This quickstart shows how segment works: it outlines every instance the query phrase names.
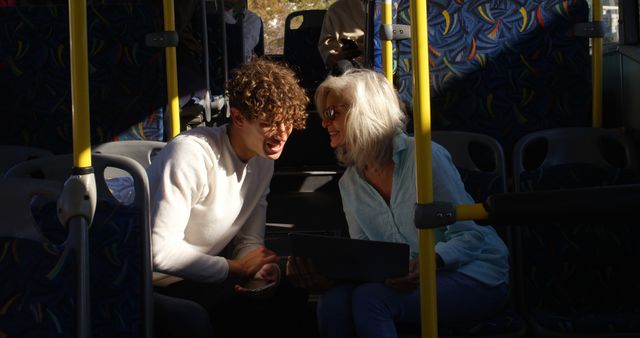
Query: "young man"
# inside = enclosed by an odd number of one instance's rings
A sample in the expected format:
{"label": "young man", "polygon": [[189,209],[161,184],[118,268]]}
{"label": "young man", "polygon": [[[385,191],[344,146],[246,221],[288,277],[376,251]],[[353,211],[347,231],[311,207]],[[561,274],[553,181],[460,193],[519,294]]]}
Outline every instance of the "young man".
{"label": "young man", "polygon": [[[293,71],[283,65],[264,59],[255,59],[237,69],[227,85],[231,115],[229,123],[218,127],[199,127],[180,134],[157,155],[148,170],[151,204],[152,246],[156,291],[169,296],[190,299],[202,305],[216,320],[213,325],[215,330],[229,322],[227,317],[234,313],[234,307],[245,315],[249,314],[251,305],[267,306],[268,302],[250,302],[249,298],[264,298],[275,293],[280,281],[277,255],[263,246],[267,205],[266,198],[274,168],[273,160],[279,158],[293,129],[304,129],[308,100]],[[252,278],[276,281],[271,287],[256,293],[243,287],[243,283]],[[272,302],[277,303],[282,297],[274,297]]]}

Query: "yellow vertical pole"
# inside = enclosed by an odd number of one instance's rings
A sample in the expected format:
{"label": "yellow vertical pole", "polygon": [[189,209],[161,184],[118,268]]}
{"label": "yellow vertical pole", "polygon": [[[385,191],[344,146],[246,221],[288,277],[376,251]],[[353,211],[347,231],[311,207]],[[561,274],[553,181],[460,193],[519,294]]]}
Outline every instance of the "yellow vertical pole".
{"label": "yellow vertical pole", "polygon": [[[393,84],[393,64],[392,45],[392,41],[388,40],[382,40],[382,57],[383,75]],[[392,0],[385,0],[384,5],[382,9],[382,25],[392,25]]]}
{"label": "yellow vertical pole", "polygon": [[82,168],[91,167],[90,119],[89,102],[88,56],[87,39],[87,10],[86,1],[78,1],[70,0],[69,5],[70,56],[72,113],[73,152],[74,158],[74,167]]}
{"label": "yellow vertical pole", "polygon": [[[596,128],[602,128],[602,75],[603,41],[602,37],[593,37],[592,40],[592,126]],[[603,17],[601,0],[592,0],[592,22],[597,23],[601,22]]]}
{"label": "yellow vertical pole", "polygon": [[[165,47],[167,80],[168,104],[169,113],[171,117],[171,137],[174,137],[179,134],[180,130],[179,101],[178,84],[177,73],[177,64],[176,47]],[[163,0],[163,7],[165,31],[175,31],[175,17],[174,0]]]}
{"label": "yellow vertical pole", "polygon": [[[414,105],[414,133],[416,148],[416,181],[417,203],[424,204],[433,203],[432,160],[431,137],[431,125],[428,48],[427,0],[411,0],[411,27],[414,93],[413,101]],[[438,338],[437,321],[437,305],[435,281],[436,273],[434,245],[434,234],[433,229],[419,229],[419,242],[420,250],[419,261],[420,283],[421,318],[422,338]]]}
{"label": "yellow vertical pole", "polygon": [[[71,238],[68,244],[75,250],[77,264],[76,279],[76,336],[80,338],[87,338],[91,336],[91,329],[89,245],[88,235],[89,227],[95,208],[95,179],[93,173],[91,153],[88,61],[87,34],[87,6],[86,1],[69,0],[70,73],[71,87],[73,149],[73,169],[71,175],[64,185],[64,189],[58,201],[58,217],[68,228]],[[62,217],[71,214],[70,218]],[[80,215],[73,212],[80,211]],[[81,203],[73,203],[81,200]]]}

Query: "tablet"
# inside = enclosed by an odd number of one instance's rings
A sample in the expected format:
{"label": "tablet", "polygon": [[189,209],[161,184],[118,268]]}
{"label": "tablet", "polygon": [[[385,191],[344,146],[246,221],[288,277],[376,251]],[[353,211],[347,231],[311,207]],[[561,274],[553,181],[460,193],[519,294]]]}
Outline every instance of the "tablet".
{"label": "tablet", "polygon": [[408,272],[409,258],[409,245],[402,243],[398,243],[353,239],[342,237],[328,236],[291,232],[289,236],[292,256],[310,258],[319,272],[328,278],[333,279],[363,282],[382,282],[388,278],[405,276]]}

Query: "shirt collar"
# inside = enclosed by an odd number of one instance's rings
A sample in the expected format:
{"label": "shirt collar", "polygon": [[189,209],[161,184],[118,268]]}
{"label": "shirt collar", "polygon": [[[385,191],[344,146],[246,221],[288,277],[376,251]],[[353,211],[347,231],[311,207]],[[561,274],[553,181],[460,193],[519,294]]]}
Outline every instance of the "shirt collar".
{"label": "shirt collar", "polygon": [[393,140],[393,160],[395,164],[399,163],[401,156],[402,152],[408,148],[407,141],[408,136],[403,132],[402,131],[398,131],[394,137]]}

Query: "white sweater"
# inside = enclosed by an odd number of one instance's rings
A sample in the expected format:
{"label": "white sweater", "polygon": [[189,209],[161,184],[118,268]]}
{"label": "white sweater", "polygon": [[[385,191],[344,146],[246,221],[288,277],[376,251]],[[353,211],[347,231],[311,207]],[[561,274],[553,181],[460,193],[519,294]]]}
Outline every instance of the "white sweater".
{"label": "white sweater", "polygon": [[240,257],[257,246],[263,244],[267,204],[266,200],[273,171],[273,161],[257,156],[244,164],[236,155],[229,141],[226,126],[209,128],[201,127],[182,133],[169,143],[154,159],[148,170],[151,206],[152,246],[154,270],[165,274],[154,274],[154,282],[158,285],[167,285],[180,279],[168,278],[166,274],[201,282],[219,282],[227,278],[229,268],[226,259],[217,255],[233,240],[234,244],[233,258]]}

